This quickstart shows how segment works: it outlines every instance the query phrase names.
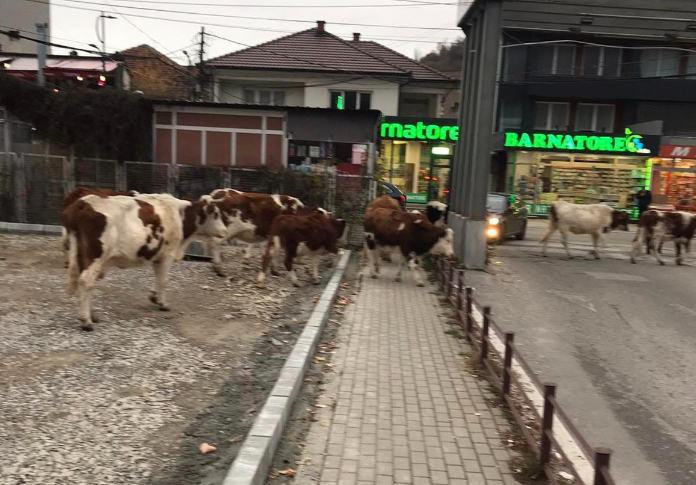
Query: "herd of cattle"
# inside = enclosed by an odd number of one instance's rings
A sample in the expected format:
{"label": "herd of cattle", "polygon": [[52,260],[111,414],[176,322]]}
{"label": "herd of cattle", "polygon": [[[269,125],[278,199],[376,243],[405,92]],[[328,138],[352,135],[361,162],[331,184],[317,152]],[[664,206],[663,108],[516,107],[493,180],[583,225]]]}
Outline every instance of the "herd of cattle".
{"label": "herd of cattle", "polygon": [[[188,245],[197,240],[207,243],[212,255],[214,272],[223,277],[221,246],[226,241],[238,240],[249,244],[245,257],[250,257],[252,245],[265,244],[257,284],[263,288],[270,271],[275,275],[280,256],[284,252],[284,264],[293,285],[300,286],[293,264],[297,257],[306,256],[310,261],[313,283],[319,283],[318,261],[326,254],[337,254],[339,246],[345,242],[348,228],[345,221],[337,218],[322,208],[304,205],[298,198],[275,194],[244,193],[233,189],[218,189],[196,201],[181,200],[167,194],[144,194],[103,189],[77,188],[66,197],[64,205],[62,247],[65,253],[68,272],[68,293],[79,295],[79,317],[83,329],[91,331],[96,320],[91,304],[91,293],[97,280],[103,278],[108,269],[152,265],[155,275],[155,287],[149,299],[163,311],[169,310],[165,289],[168,273],[172,264],[183,259]],[[373,264],[374,276],[379,270],[378,258],[372,257],[377,250],[401,254],[398,278],[404,261],[408,263],[418,284],[423,284],[418,272],[418,258],[427,253],[450,256],[452,252],[452,231],[442,226],[445,213],[436,206],[431,206],[426,213],[403,212],[396,202],[385,196],[373,201],[366,210],[365,226],[366,240],[365,246]]]}
{"label": "herd of cattle", "polygon": [[[545,255],[548,242],[551,236],[557,229],[560,233],[562,243],[569,257],[568,239],[569,233],[578,234],[588,234],[592,236],[595,258],[599,259],[599,245],[604,246],[603,234],[613,229],[628,231],[630,217],[627,212],[615,209],[603,204],[579,205],[561,201],[551,204],[548,230],[541,240],[543,254]],[[651,209],[641,213],[638,222],[638,227],[631,250],[631,262],[636,264],[636,258],[641,252],[641,248],[645,247],[648,254],[652,253],[659,264],[665,264],[661,256],[663,244],[669,241],[674,241],[676,253],[676,264],[681,265],[683,261],[683,251],[690,252],[690,242],[696,232],[696,215],[686,212],[668,212]]]}

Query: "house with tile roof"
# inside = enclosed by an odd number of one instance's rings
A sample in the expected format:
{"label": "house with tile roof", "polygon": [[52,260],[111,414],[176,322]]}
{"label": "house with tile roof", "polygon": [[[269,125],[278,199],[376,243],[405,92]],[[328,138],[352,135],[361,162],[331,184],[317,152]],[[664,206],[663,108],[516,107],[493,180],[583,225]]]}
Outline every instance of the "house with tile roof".
{"label": "house with tile roof", "polygon": [[[348,41],[326,31],[326,22],[318,21],[315,27],[209,60],[205,65],[211,70],[214,100],[218,102],[347,110],[378,110],[386,117],[381,127],[388,125],[393,127],[390,133],[382,133],[377,149],[379,161],[388,181],[408,193],[421,193],[422,197],[442,199],[446,194],[449,167],[444,160],[437,161],[438,167],[431,166],[435,162],[430,155],[431,145],[453,145],[458,130],[456,119],[443,119],[443,103],[447,96],[459,86],[458,80],[376,42],[362,39],[358,32]],[[335,137],[337,130],[315,119],[315,133],[330,132],[332,136],[309,140],[307,129],[300,140],[294,126],[288,126],[290,162],[312,152],[312,144]],[[401,129],[419,126],[422,132],[409,136]],[[304,127],[309,126],[309,120],[305,120]]]}
{"label": "house with tile roof", "polygon": [[197,76],[188,68],[180,65],[154,48],[146,44],[142,44],[125,50],[117,54],[115,58],[121,59],[129,78],[128,89],[132,91],[142,91],[149,99],[184,100],[192,99]]}

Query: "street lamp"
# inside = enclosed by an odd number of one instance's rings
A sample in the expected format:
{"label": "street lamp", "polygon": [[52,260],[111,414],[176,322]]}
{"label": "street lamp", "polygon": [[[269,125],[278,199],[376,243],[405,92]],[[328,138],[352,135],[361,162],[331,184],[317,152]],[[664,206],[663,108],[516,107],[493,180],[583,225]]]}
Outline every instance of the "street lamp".
{"label": "street lamp", "polygon": [[[102,71],[105,76],[105,66],[106,46],[105,23],[105,19],[115,19],[118,17],[107,15],[102,11],[96,20],[95,29],[98,40],[102,43]],[[101,19],[101,36],[99,29],[99,22]],[[99,86],[103,85],[100,76]],[[97,47],[92,44],[89,46],[93,46],[99,50]]]}

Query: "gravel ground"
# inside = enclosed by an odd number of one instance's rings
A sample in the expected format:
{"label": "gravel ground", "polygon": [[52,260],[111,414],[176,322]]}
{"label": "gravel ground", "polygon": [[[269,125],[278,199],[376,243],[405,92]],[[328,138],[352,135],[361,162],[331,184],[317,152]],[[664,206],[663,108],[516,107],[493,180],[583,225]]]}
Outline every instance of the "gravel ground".
{"label": "gravel ground", "polygon": [[[79,330],[76,299],[65,296],[66,275],[57,237],[0,235],[0,402],[0,485],[31,484],[194,484],[219,483],[236,454],[243,438],[273,383],[321,288],[310,286],[294,291],[285,275],[270,280],[266,291],[254,287],[258,259],[247,265],[240,262],[241,248],[225,248],[226,268],[232,280],[217,278],[207,263],[183,262],[173,267],[168,286],[172,312],[158,312],[147,298],[154,281],[150,268],[111,271],[96,287],[94,301],[95,312],[102,319],[91,333]],[[219,448],[216,452],[202,455],[198,448],[204,441]]]}

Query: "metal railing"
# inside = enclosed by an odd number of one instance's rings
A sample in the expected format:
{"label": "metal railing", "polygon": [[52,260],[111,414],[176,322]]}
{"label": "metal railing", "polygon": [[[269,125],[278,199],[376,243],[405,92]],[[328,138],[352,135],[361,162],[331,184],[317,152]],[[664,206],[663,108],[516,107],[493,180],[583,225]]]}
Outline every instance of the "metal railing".
{"label": "metal railing", "polygon": [[[455,268],[449,260],[437,259],[435,265],[439,285],[445,292],[447,300],[457,309],[457,321],[464,331],[466,339],[477,352],[478,362],[489,373],[493,385],[501,391],[502,396],[527,443],[534,453],[550,482],[555,485],[560,485],[553,459],[559,457],[562,464],[574,477],[577,483],[584,485],[617,485],[610,472],[611,449],[606,448],[592,448],[561,407],[556,398],[557,385],[553,383],[542,383],[515,345],[515,332],[506,332],[495,323],[491,316],[491,306],[481,307],[474,301],[474,289],[465,285],[464,270]],[[594,471],[592,482],[584,479],[574,463],[563,449],[554,433],[554,423],[557,419],[562,423],[579,446],[588,462],[593,465]],[[532,384],[543,397],[543,409],[540,413],[521,380],[513,369],[513,361],[519,364]],[[504,345],[503,356],[494,346],[491,337],[491,328]],[[482,314],[482,322],[480,327],[473,316],[475,307]],[[523,406],[531,412],[525,413]]]}

